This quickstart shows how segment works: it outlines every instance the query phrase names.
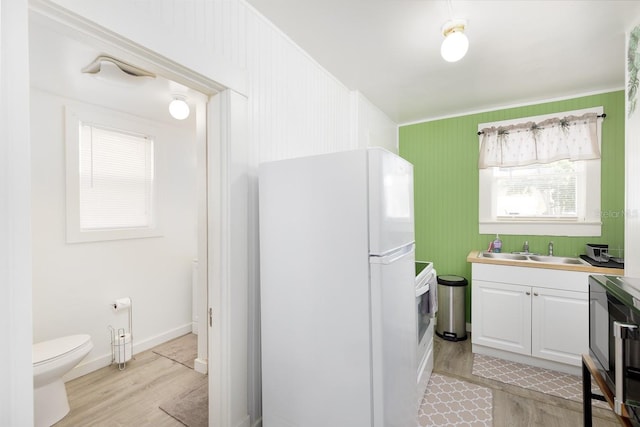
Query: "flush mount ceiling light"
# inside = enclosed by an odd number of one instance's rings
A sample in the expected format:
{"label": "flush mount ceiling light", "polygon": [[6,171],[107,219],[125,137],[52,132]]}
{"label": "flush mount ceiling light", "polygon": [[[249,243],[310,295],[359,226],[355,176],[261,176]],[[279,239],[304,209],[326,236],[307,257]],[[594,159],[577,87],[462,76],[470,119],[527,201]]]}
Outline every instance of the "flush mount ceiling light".
{"label": "flush mount ceiling light", "polygon": [[442,31],[445,38],[441,46],[441,55],[447,62],[455,62],[463,58],[468,51],[469,43],[468,39],[464,33],[467,22],[463,19],[452,19],[443,26]]}
{"label": "flush mount ceiling light", "polygon": [[184,97],[177,95],[175,95],[169,105],[169,111],[172,117],[178,120],[183,120],[187,118],[190,114],[190,110],[189,106]]}

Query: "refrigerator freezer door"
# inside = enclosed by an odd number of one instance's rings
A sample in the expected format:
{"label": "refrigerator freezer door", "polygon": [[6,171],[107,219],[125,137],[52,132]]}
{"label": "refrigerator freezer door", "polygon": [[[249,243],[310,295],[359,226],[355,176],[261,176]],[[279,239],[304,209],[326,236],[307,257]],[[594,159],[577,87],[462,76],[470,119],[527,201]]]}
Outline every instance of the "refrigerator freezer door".
{"label": "refrigerator freezer door", "polygon": [[371,288],[372,344],[372,358],[374,427],[402,427],[418,425],[416,404],[417,396],[416,382],[417,362],[417,315],[415,307],[415,258],[414,245],[410,245],[385,257],[370,257]]}
{"label": "refrigerator freezer door", "polygon": [[414,241],[413,169],[410,163],[396,155],[383,149],[372,148],[368,150],[369,177],[370,247],[368,252],[372,255],[382,255],[407,245]]}

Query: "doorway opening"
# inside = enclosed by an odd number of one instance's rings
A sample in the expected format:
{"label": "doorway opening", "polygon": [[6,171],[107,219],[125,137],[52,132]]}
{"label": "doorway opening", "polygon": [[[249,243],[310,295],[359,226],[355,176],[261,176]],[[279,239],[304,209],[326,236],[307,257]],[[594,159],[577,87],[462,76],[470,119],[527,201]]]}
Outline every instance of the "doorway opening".
{"label": "doorway opening", "polygon": [[[208,137],[217,122],[208,105],[224,88],[205,78],[141,48],[132,51],[130,44],[89,32],[69,22],[32,9],[30,13],[30,50],[33,195],[34,204],[33,301],[34,339],[66,334],[79,324],[99,341],[84,367],[78,366],[77,376],[106,365],[109,355],[106,328],[114,320],[107,304],[115,297],[137,295],[131,299],[137,310],[133,320],[136,331],[134,353],[193,330],[198,333],[198,355],[194,365],[197,371],[206,373],[211,356],[207,349],[218,348],[210,339],[208,323],[208,291],[211,281],[207,270],[209,246],[207,225],[209,221],[208,204],[220,195],[208,185],[207,152],[213,140]],[[66,105],[92,108],[157,123],[162,131],[169,130],[172,136],[163,146],[156,165],[166,167],[172,172],[161,175],[162,190],[158,201],[165,206],[160,221],[162,235],[158,237],[85,243],[70,243],[65,240],[65,206],[66,165],[64,159],[64,111]],[[150,72],[155,78],[136,86],[110,81],[80,71],[97,57],[105,54]],[[179,121],[169,116],[168,104],[177,95],[186,98],[191,108],[191,116]],[[57,298],[66,298],[68,309],[60,310]],[[174,279],[174,285],[159,284],[167,275]],[[170,240],[161,251],[157,249],[160,239]],[[176,263],[171,269],[168,260]]]}

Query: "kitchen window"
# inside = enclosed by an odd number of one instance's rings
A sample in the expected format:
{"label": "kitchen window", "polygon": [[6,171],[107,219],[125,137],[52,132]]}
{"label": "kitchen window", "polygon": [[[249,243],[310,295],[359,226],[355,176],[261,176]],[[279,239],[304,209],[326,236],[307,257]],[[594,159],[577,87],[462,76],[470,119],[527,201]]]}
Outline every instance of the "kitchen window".
{"label": "kitchen window", "polygon": [[118,113],[92,109],[80,109],[66,108],[67,184],[67,242],[81,242],[150,237],[159,235],[156,204],[157,192],[154,170],[155,159],[153,131],[139,119]]}
{"label": "kitchen window", "polygon": [[[602,107],[479,125],[480,143],[479,180],[479,233],[484,234],[507,234],[585,236],[601,236],[600,199],[600,149],[602,114]],[[570,126],[562,120],[568,117],[579,118],[580,124],[568,130],[562,127]],[[487,147],[484,132],[495,131],[494,147]],[[512,140],[500,139],[500,132],[511,133]],[[582,139],[585,146],[576,148],[575,141]],[[515,134],[521,132],[537,132],[535,136]],[[496,152],[507,146],[510,152]],[[540,129],[549,130],[548,134],[541,134]],[[522,146],[528,146],[524,152],[518,151]],[[573,144],[568,150],[565,145]],[[549,129],[556,124],[557,128]],[[590,125],[584,123],[591,121]]]}

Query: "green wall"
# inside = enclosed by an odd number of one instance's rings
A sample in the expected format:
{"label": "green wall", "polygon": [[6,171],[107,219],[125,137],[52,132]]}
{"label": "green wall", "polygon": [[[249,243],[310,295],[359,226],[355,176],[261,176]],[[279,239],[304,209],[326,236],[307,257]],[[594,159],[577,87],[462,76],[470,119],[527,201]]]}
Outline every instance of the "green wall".
{"label": "green wall", "polygon": [[[573,237],[513,235],[501,235],[504,252],[521,251],[524,240],[528,240],[532,252],[546,253],[549,240],[554,242],[554,256],[577,256],[585,253],[585,243],[608,243],[613,250],[624,246],[624,91],[606,93],[566,100],[468,115],[403,126],[399,130],[400,155],[414,164],[415,204],[416,259],[433,261],[439,275],[448,274],[463,276],[471,282],[471,264],[465,260],[471,250],[486,249],[496,235],[479,235],[478,218],[478,170],[477,166],[479,146],[477,126],[482,123],[602,106],[607,116],[602,125],[601,193],[602,237]],[[466,321],[470,321],[470,285],[467,289]]]}

